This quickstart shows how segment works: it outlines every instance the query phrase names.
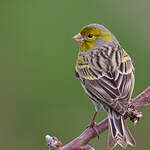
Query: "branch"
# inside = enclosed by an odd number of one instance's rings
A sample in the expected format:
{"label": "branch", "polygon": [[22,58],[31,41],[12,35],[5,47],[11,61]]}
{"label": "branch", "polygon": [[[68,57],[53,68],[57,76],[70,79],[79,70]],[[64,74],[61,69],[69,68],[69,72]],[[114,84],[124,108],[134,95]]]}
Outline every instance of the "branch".
{"label": "branch", "polygon": [[[88,127],[81,135],[73,140],[69,143],[63,146],[60,144],[57,143],[61,143],[58,139],[53,141],[47,140],[50,139],[47,135],[46,137],[47,143],[49,146],[49,150],[94,150],[89,144],[88,144],[90,140],[97,136],[97,134],[92,128]],[[150,87],[149,87],[145,90],[135,98],[133,99],[132,100],[131,105],[134,106],[135,109],[139,109],[145,106],[149,106],[150,104]],[[108,120],[106,117],[104,120],[96,124],[96,127],[95,127],[99,134],[100,134],[106,130],[108,129]],[[51,138],[53,138],[52,136]],[[55,146],[55,149],[54,148]]]}

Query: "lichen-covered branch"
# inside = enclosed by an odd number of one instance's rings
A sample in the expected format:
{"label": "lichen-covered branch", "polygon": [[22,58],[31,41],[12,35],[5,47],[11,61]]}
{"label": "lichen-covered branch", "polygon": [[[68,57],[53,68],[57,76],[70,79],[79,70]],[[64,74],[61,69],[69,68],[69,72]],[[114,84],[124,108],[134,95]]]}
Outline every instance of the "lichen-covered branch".
{"label": "lichen-covered branch", "polygon": [[[97,136],[97,132],[96,134],[94,129],[93,131],[93,129],[89,127],[78,137],[73,140],[67,144],[63,146],[57,143],[61,142],[57,140],[52,142],[52,141],[48,143],[48,141],[47,140],[47,144],[49,144],[49,149],[51,150],[95,150],[89,145],[87,146],[90,140]],[[148,106],[150,105],[150,87],[149,87],[145,90],[135,98],[132,100],[131,105],[136,109],[140,109],[141,107]],[[108,129],[108,121],[106,117],[104,120],[96,124],[95,129],[96,127],[96,130],[100,134],[106,130]],[[55,146],[55,149],[54,148]]]}

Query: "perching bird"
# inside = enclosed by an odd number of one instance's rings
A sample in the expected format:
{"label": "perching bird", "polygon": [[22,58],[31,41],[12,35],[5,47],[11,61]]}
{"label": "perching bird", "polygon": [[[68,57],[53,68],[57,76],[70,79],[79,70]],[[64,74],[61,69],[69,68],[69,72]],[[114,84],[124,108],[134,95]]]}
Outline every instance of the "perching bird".
{"label": "perching bird", "polygon": [[124,120],[124,116],[130,103],[131,97],[133,91],[134,85],[134,66],[130,57],[121,46],[113,34],[107,29],[103,26],[98,24],[90,24],[83,27],[79,33],[72,38],[79,43],[79,51],[75,69],[76,76],[80,80],[83,87],[86,93],[91,100],[95,104],[96,112],[94,116],[92,121],[91,126],[94,126],[95,117],[99,109],[102,108],[108,113],[109,126],[108,145],[109,148],[112,149],[118,144],[125,148],[126,148],[128,144],[135,146],[135,141],[127,127]]}

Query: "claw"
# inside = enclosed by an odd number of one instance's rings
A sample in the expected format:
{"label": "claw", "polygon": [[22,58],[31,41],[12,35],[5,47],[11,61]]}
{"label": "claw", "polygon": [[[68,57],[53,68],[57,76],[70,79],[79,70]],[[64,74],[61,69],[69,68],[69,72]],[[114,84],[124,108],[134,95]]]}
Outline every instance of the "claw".
{"label": "claw", "polygon": [[96,127],[97,126],[96,122],[92,121],[90,125],[87,126],[88,129],[88,127],[93,129],[95,132],[99,140],[99,133]]}
{"label": "claw", "polygon": [[139,120],[135,118],[133,120],[134,125],[136,125]]}
{"label": "claw", "polygon": [[95,112],[90,125],[87,126],[88,129],[88,127],[93,129],[95,132],[99,140],[99,134],[97,129],[96,128],[96,124],[95,120],[97,113],[97,111]]}
{"label": "claw", "polygon": [[142,113],[137,111],[133,105],[129,106],[129,107],[127,111],[127,115],[126,113],[125,118],[127,117],[131,118],[130,119],[134,124],[135,125],[136,125],[138,121],[139,121],[142,116]]}

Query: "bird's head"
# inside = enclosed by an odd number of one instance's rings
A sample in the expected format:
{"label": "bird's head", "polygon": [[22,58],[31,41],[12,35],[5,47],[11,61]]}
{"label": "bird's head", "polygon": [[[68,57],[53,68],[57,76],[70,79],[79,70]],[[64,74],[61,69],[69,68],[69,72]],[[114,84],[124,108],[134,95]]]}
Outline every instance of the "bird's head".
{"label": "bird's head", "polygon": [[91,24],[86,26],[81,29],[80,33],[79,33],[72,38],[74,40],[80,44],[80,46],[79,50],[83,52],[86,52],[93,49],[97,47],[100,47],[113,39],[111,38],[115,38],[114,37],[110,31],[103,26],[98,24]]}

